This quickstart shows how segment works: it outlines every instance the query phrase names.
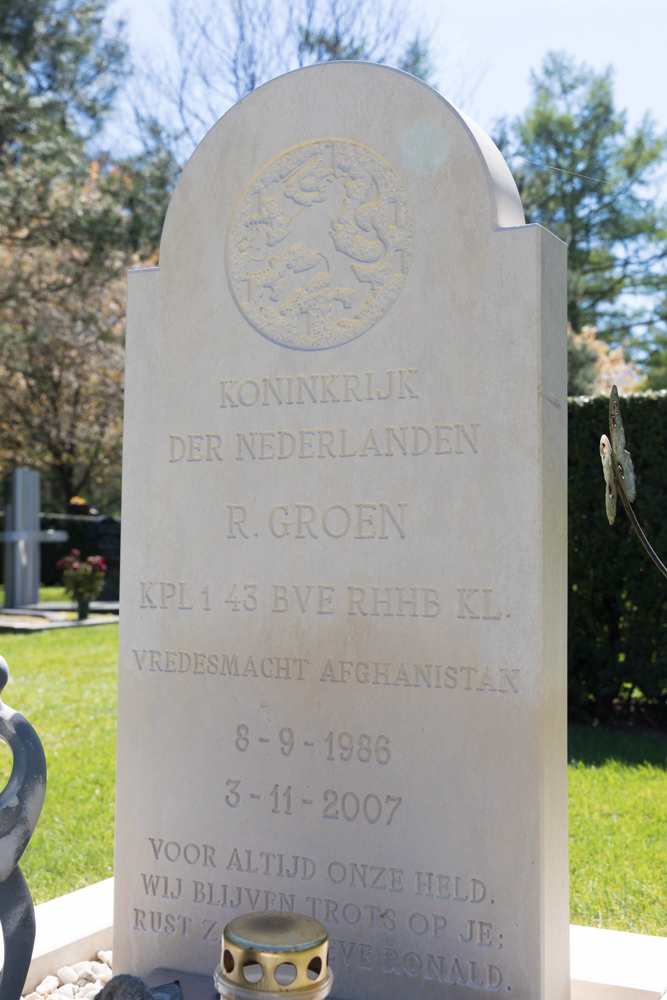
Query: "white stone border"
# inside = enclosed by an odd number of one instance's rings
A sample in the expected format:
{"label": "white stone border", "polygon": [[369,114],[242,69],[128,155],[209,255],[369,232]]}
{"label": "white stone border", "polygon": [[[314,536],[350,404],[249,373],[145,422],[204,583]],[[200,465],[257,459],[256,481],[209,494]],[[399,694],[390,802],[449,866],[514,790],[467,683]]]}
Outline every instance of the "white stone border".
{"label": "white stone border", "polygon": [[[660,1000],[667,995],[667,937],[657,937],[573,925],[570,929],[572,1000]],[[39,982],[62,966],[93,958],[99,950],[111,950],[113,945],[113,877],[106,880],[36,906],[37,933],[33,956],[24,992],[32,991]],[[4,958],[0,936],[0,962]]]}
{"label": "white stone border", "polygon": [[660,1000],[667,992],[667,938],[572,925],[570,929],[572,1000]]}

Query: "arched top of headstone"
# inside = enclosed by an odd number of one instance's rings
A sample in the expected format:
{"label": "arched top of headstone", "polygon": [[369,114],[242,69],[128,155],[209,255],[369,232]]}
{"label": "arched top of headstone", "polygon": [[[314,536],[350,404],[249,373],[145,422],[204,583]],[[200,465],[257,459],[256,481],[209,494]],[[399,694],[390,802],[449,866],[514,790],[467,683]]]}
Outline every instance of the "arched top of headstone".
{"label": "arched top of headstone", "polygon": [[[508,166],[491,140],[478,126],[426,84],[400,71],[370,63],[326,63],[289,73],[257,89],[232,108],[206,135],[182,173],[165,220],[160,257],[165,304],[207,296],[214,312],[233,300],[239,317],[272,342],[300,350],[338,346],[356,338],[376,324],[392,306],[420,263],[439,246],[442,274],[452,259],[478,261],[495,229],[524,225],[521,201]],[[324,320],[307,335],[295,317],[307,309],[314,318],[333,296],[336,303],[328,328]],[[410,297],[429,294],[421,279]]]}

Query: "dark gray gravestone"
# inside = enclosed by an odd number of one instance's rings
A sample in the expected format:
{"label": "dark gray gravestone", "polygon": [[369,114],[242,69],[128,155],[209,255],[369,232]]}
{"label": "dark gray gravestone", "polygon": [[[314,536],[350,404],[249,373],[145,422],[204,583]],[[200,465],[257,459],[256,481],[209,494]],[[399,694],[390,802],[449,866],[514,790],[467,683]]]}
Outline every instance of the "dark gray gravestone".
{"label": "dark gray gravestone", "polygon": [[0,541],[5,542],[4,570],[5,592],[5,607],[16,608],[38,603],[41,571],[40,543],[68,541],[68,532],[52,530],[40,531],[40,478],[38,472],[24,468],[14,468],[12,483],[12,498],[6,507],[5,531],[0,533]]}

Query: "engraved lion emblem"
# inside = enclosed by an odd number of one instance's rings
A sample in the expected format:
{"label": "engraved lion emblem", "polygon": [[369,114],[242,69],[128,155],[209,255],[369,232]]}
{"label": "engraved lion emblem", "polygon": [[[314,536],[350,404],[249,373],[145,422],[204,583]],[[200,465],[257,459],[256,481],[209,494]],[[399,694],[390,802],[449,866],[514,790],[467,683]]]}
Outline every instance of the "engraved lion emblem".
{"label": "engraved lion emblem", "polygon": [[236,203],[227,232],[226,255],[228,282],[239,310],[256,331],[275,343],[292,349],[317,350],[339,346],[362,335],[383,317],[396,299],[404,283],[409,268],[413,235],[413,214],[403,183],[393,167],[380,155],[359,142],[326,137],[292,146],[265,164],[250,181]]}

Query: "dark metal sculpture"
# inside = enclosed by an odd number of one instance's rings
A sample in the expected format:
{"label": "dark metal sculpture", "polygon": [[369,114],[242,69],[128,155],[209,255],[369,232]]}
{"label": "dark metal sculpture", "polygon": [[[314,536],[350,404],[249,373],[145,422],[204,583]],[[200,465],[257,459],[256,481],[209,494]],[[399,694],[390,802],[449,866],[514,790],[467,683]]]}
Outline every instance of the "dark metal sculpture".
{"label": "dark metal sculpture", "polygon": [[153,1000],[153,994],[142,979],[132,975],[122,974],[113,977],[110,981],[105,984],[99,995],[99,1000]]}
{"label": "dark metal sculpture", "polygon": [[667,568],[657,555],[648,541],[634,512],[632,505],[636,497],[636,485],[633,465],[630,453],[626,449],[625,434],[620,411],[620,403],[617,388],[614,384],[610,397],[609,418],[611,442],[604,434],[600,440],[600,453],[606,485],[605,499],[607,515],[610,525],[614,523],[618,496],[620,497],[628,517],[638,537],[652,561],[663,574],[667,578]]}
{"label": "dark metal sculpture", "polygon": [[126,974],[121,974],[114,977],[106,984],[98,995],[97,1000],[184,1000],[179,980],[161,986],[149,988],[141,978]]}
{"label": "dark metal sculpture", "polygon": [[[38,821],[44,801],[46,785],[46,760],[41,742],[35,730],[27,720],[0,700],[0,738],[8,744],[13,754],[13,767],[8,783],[0,795],[0,920],[4,944],[4,963],[0,976],[0,1000],[19,1000],[29,969],[35,938],[35,921],[34,908],[29,889],[18,863],[29,842]],[[6,661],[0,656],[0,694],[10,678]]]}

